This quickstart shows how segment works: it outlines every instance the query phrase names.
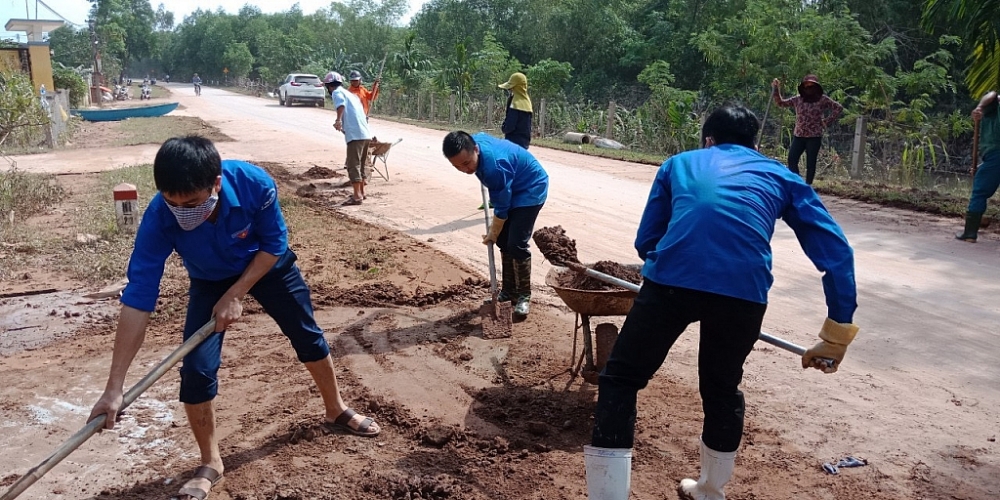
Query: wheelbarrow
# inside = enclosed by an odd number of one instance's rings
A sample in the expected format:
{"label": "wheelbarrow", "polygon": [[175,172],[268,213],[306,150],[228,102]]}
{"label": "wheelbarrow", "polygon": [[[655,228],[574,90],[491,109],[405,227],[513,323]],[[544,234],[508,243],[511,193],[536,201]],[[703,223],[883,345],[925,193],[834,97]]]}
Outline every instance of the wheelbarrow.
{"label": "wheelbarrow", "polygon": [[[582,326],[584,333],[584,351],[581,356],[581,361],[587,360],[581,376],[589,382],[596,384],[599,371],[604,365],[617,337],[617,328],[613,324],[597,325],[598,356],[595,364],[590,334],[589,317],[594,316],[627,315],[642,285],[622,280],[593,270],[592,265],[580,264],[570,264],[570,268],[554,266],[546,276],[546,283],[552,287],[568,306],[582,318],[581,323],[574,331],[574,335]],[[560,284],[560,277],[566,272],[573,273],[582,273],[596,279],[622,287],[625,290],[593,291],[573,289]],[[800,356],[804,355],[807,351],[805,347],[761,331],[758,336],[760,340]],[[836,360],[824,358],[815,358],[817,368],[829,368],[836,365]],[[579,362],[576,368],[571,370],[575,376],[579,371]],[[625,267],[641,269],[640,264]]]}
{"label": "wheelbarrow", "polygon": [[[591,317],[610,316],[624,316],[628,314],[638,293],[634,291],[618,289],[608,290],[583,290],[570,288],[560,283],[563,273],[577,274],[567,267],[553,266],[545,277],[546,284],[553,288],[557,294],[570,309],[577,314],[574,331],[574,341],[578,332],[583,329],[583,351],[579,360],[571,371],[573,375],[581,374],[589,383],[596,384],[599,371],[603,368],[617,337],[618,329],[614,324],[604,323],[597,325],[596,332],[597,353],[595,361],[593,332],[590,323]],[[625,267],[641,270],[641,265],[630,265]]]}

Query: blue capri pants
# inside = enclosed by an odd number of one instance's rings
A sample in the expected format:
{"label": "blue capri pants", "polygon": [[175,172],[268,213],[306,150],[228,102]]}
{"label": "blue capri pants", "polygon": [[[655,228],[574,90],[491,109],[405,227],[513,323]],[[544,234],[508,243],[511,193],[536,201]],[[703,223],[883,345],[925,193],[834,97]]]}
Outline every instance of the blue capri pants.
{"label": "blue capri pants", "polygon": [[[273,268],[250,289],[249,294],[259,302],[266,313],[274,319],[295,350],[299,361],[305,363],[319,361],[328,356],[330,351],[322,330],[315,322],[309,289],[295,263],[296,255],[289,249],[278,261]],[[187,404],[199,404],[214,399],[218,392],[217,372],[221,364],[221,352],[225,332],[219,332],[211,335],[184,358],[181,369],[180,401]],[[191,278],[188,307],[183,337],[185,341],[211,319],[214,306],[240,277],[235,276],[224,280],[214,281]]]}

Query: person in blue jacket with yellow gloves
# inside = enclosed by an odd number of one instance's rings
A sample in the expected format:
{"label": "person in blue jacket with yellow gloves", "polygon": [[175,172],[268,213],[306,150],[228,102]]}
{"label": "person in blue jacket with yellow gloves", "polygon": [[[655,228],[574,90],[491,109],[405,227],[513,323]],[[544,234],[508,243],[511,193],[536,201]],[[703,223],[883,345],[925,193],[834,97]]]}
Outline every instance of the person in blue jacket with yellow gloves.
{"label": "person in blue jacket with yellow gloves", "polygon": [[[758,339],[772,282],[770,242],[777,218],[783,219],[794,231],[804,251],[821,273],[828,317],[819,331],[821,342],[802,355],[802,368],[814,367],[830,373],[836,371],[858,329],[852,322],[857,305],[853,251],[842,231],[810,186],[780,163],[755,151],[754,144],[760,122],[744,107],[723,107],[710,114],[702,129],[703,148],[675,155],[662,164],[655,178],[638,228],[635,247],[644,264],[642,286],[601,375],[591,446],[585,447],[589,500],[623,500],[629,498],[629,467],[635,427],[637,394],[665,361],[669,349],[691,323],[700,322],[698,370],[704,417],[701,439],[701,478],[681,480],[678,489],[681,498],[692,500],[724,500],[724,485],[730,480],[743,431],[744,398],[740,388],[744,362]],[[613,474],[589,474],[591,469],[619,460],[619,465],[606,468]],[[826,369],[816,358],[831,358],[837,363]]]}
{"label": "person in blue jacket with yellow gloves", "polygon": [[310,292],[295,262],[296,256],[288,246],[287,228],[278,203],[277,185],[262,168],[242,161],[222,160],[212,142],[199,136],[169,139],[161,146],[154,160],[153,173],[158,193],[152,198],[142,218],[127,271],[129,282],[124,290],[107,385],[87,421],[106,414],[106,428],[113,428],[123,400],[123,383],[130,364],[143,343],[146,327],[156,304],[166,259],[175,251],[179,254],[190,277],[189,299],[183,337],[185,341],[214,316],[215,332],[184,357],[180,373],[180,395],[202,459],[192,478],[181,487],[178,498],[205,498],[224,473],[215,427],[214,399],[219,389],[217,373],[220,366],[222,345],[227,327],[241,318],[243,297],[249,293],[277,323],[318,386],[327,413],[323,424],[332,429],[369,437],[379,434],[379,425],[348,408],[340,396],[330,351],[322,330],[314,320]]}
{"label": "person in blue jacket with yellow gloves", "polygon": [[499,139],[482,132],[473,136],[463,131],[453,131],[446,136],[443,143],[443,153],[456,169],[467,174],[474,174],[488,190],[491,203],[494,209],[494,217],[489,233],[483,240],[484,244],[495,243],[501,252],[502,272],[502,289],[498,295],[498,300],[514,302],[514,315],[527,316],[529,312],[531,293],[531,256],[529,243],[538,214],[546,201],[549,182],[548,175],[542,166],[533,155],[523,148],[504,139]]}

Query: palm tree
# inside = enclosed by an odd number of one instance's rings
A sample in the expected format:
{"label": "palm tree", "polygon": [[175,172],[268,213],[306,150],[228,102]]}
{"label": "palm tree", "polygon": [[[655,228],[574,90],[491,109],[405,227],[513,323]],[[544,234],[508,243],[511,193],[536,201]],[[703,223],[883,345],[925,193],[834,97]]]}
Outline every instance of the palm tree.
{"label": "palm tree", "polygon": [[924,28],[931,31],[936,23],[947,21],[957,28],[965,41],[972,46],[969,68],[966,77],[966,82],[973,97],[977,98],[989,91],[1000,87],[1000,14],[1000,0],[926,0],[922,21]]}
{"label": "palm tree", "polygon": [[416,38],[416,34],[413,30],[406,34],[404,39],[402,51],[392,54],[392,61],[390,66],[402,81],[404,91],[415,89],[419,86],[421,72],[431,69],[431,63],[414,44]]}

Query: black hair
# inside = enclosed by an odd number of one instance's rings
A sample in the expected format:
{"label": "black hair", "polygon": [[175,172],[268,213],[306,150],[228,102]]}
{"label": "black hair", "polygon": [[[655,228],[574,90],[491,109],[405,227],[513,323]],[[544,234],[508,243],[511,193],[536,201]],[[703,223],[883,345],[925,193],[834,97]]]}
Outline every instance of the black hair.
{"label": "black hair", "polygon": [[170,138],[160,148],[154,160],[153,173],[156,188],[162,192],[172,194],[188,194],[212,188],[221,172],[221,158],[212,141],[206,138],[192,135],[192,136]]}
{"label": "black hair", "polygon": [[471,135],[464,131],[453,131],[446,136],[443,142],[443,153],[446,158],[451,158],[463,151],[467,151],[471,152],[475,150],[476,144]]}
{"label": "black hair", "polygon": [[336,88],[342,86],[342,82],[338,82],[334,81],[336,82],[330,82],[324,83],[324,85],[329,94],[332,95]]}
{"label": "black hair", "polygon": [[737,144],[751,149],[755,147],[755,138],[759,130],[760,124],[753,112],[743,106],[737,105],[727,105],[712,112],[702,127],[702,144],[704,144],[707,137],[712,137],[716,145],[727,144]]}

